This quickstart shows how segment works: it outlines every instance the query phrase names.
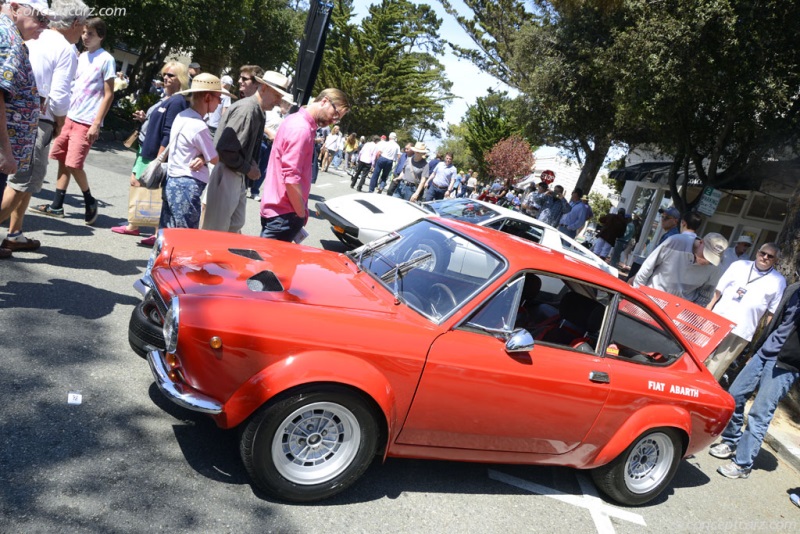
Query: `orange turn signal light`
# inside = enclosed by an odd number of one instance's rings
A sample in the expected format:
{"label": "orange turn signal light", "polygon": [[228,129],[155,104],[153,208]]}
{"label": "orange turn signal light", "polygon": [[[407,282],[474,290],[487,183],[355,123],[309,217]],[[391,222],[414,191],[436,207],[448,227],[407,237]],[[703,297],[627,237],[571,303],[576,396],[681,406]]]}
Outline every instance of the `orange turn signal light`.
{"label": "orange turn signal light", "polygon": [[210,346],[214,349],[220,349],[222,346],[222,342],[221,338],[217,336],[213,336],[210,340]]}
{"label": "orange turn signal light", "polygon": [[167,353],[165,358],[166,362],[169,366],[169,367],[173,369],[178,367],[180,363],[177,357],[174,353]]}

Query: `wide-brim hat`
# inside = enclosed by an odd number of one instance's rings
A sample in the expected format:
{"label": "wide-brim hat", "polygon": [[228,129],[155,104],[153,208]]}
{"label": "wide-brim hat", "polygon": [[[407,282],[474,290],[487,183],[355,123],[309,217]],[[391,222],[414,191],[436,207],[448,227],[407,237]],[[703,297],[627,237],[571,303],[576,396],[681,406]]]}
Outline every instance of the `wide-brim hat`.
{"label": "wide-brim hat", "polygon": [[176,93],[183,95],[200,92],[217,92],[231,97],[231,93],[222,87],[222,81],[217,77],[208,73],[201,73],[194,77],[191,82],[191,86],[189,89]]}
{"label": "wide-brim hat", "polygon": [[282,95],[282,97],[291,97],[289,90],[291,83],[291,79],[280,73],[273,71],[266,71],[263,77],[254,76],[256,82],[267,85]]}
{"label": "wide-brim hat", "polygon": [[725,237],[718,233],[707,233],[703,239],[703,255],[705,259],[715,266],[720,264],[723,254],[728,247],[728,242]]}
{"label": "wide-brim hat", "polygon": [[417,153],[427,153],[428,150],[424,142],[417,142],[411,150]]}

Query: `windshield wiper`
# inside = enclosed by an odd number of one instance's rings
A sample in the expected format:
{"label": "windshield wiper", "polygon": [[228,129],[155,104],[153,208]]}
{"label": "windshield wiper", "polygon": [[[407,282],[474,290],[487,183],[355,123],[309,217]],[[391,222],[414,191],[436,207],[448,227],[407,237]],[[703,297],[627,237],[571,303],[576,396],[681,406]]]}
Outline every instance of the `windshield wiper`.
{"label": "windshield wiper", "polygon": [[[400,234],[393,232],[364,245],[358,250],[358,258],[357,256],[356,264],[359,270],[363,270],[362,261],[364,256],[367,252],[371,252],[380,246],[399,238]],[[347,254],[354,258],[356,251],[352,251]]]}
{"label": "windshield wiper", "polygon": [[413,257],[408,260],[397,264],[391,269],[381,276],[382,281],[387,282],[393,278],[395,278],[395,282],[400,278],[420,264],[432,258],[433,256],[432,252],[429,252]]}

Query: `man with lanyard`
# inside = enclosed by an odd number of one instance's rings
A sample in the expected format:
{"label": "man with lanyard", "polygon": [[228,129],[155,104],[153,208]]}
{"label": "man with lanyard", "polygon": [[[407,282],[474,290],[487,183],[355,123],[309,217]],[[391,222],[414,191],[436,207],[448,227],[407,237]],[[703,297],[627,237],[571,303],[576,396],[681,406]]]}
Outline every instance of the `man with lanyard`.
{"label": "man with lanyard", "polygon": [[421,190],[425,190],[424,197],[424,201],[440,200],[444,198],[445,194],[457,172],[456,167],[452,164],[453,158],[453,153],[446,153],[444,161],[439,163],[424,184],[419,188],[412,197],[410,201],[416,201]]}
{"label": "man with lanyard", "polygon": [[[795,283],[787,288],[775,313],[776,320],[771,322],[763,343],[732,384],[729,391],[735,402],[734,412],[722,435],[722,442],[710,448],[709,454],[719,459],[732,459],[730,463],[719,467],[717,472],[728,478],[748,478],[778,404],[786,395],[800,376],[800,295],[800,283]],[[745,405],[756,388],[758,391],[747,415],[747,428],[743,430]]]}
{"label": "man with lanyard", "polygon": [[576,236],[578,231],[582,228],[587,218],[587,205],[582,202],[583,192],[581,188],[575,188],[572,193],[570,203],[571,210],[562,216],[559,225],[559,230],[566,235],[572,238]]}
{"label": "man with lanyard", "polygon": [[766,243],[760,247],[755,261],[742,260],[734,262],[722,275],[716,287],[713,298],[706,307],[736,324],[734,328],[705,363],[717,380],[721,378],[728,367],[752,339],[762,317],[766,314],[768,325],[772,318],[786,287],[786,280],[774,267],[779,255],[779,247],[774,243]]}
{"label": "man with lanyard", "polygon": [[428,149],[424,143],[418,141],[409,151],[414,156],[406,159],[401,169],[400,180],[393,196],[409,200],[420,191],[420,185],[425,182],[429,175],[429,171],[428,162],[424,159]]}

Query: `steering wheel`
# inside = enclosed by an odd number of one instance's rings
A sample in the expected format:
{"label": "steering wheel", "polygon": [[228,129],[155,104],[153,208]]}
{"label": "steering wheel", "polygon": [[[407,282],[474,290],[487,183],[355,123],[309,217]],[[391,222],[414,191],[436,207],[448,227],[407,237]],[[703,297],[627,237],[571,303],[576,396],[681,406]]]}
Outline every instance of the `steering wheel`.
{"label": "steering wheel", "polygon": [[438,312],[437,306],[444,308],[447,303],[444,299],[448,299],[452,304],[451,309],[456,307],[458,303],[455,296],[450,288],[441,283],[434,283],[430,288],[431,291],[430,304],[433,315],[438,317],[444,315]]}

